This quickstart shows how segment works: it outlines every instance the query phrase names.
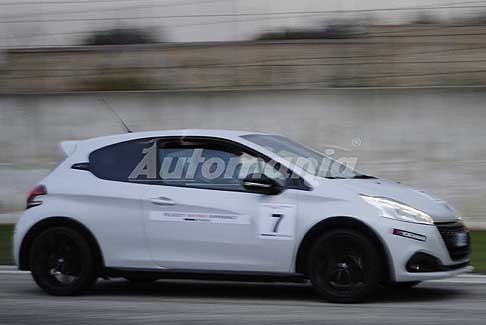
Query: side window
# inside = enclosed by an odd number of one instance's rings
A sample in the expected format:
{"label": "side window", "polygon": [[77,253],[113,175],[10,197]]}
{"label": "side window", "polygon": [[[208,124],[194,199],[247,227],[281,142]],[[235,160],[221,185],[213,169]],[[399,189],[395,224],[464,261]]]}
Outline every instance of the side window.
{"label": "side window", "polygon": [[259,158],[249,153],[234,145],[223,143],[207,141],[180,141],[176,143],[167,142],[159,144],[158,154],[160,170],[159,174],[163,184],[167,185],[224,190],[230,190],[245,191],[241,181],[250,174],[262,173],[264,162]]}
{"label": "side window", "polygon": [[[96,176],[102,179],[125,182],[130,182],[135,181],[129,178],[137,168],[140,169],[141,162],[144,163],[144,172],[139,175],[135,182],[155,181],[155,179],[150,179],[150,176],[156,176],[156,159],[152,159],[153,163],[150,162],[150,153],[151,149],[155,149],[156,141],[153,139],[139,139],[131,141],[119,143],[98,149],[89,155],[90,171]],[[154,171],[149,170],[150,168]]]}
{"label": "side window", "polygon": [[162,139],[148,138],[134,140],[115,144],[93,151],[89,157],[90,171],[97,177],[106,180],[157,185],[183,186],[187,187],[225,190],[246,191],[242,184],[242,180],[251,174],[263,174],[271,178],[280,180],[290,188],[302,189],[302,179],[290,177],[291,173],[265,161],[256,154],[252,154],[249,150],[228,142],[195,138],[168,138]]}
{"label": "side window", "polygon": [[261,172],[259,161],[257,157],[242,151],[236,147],[232,147],[225,144],[221,144],[214,142],[202,141],[160,142],[158,151],[159,175],[164,185],[183,186],[201,188],[225,190],[236,190],[240,191],[244,190],[241,180],[249,174]]}

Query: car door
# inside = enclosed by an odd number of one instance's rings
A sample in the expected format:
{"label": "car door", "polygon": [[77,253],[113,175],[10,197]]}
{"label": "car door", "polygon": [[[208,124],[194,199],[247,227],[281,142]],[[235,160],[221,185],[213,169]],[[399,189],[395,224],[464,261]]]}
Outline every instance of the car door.
{"label": "car door", "polygon": [[153,260],[159,267],[182,269],[284,272],[289,271],[295,244],[295,222],[298,209],[295,190],[288,190],[274,196],[248,192],[242,185],[242,178],[261,166],[262,159],[256,153],[237,144],[222,140],[209,138],[187,138],[160,140],[157,147],[158,165],[160,182],[148,185],[142,195],[145,226],[148,244]]}

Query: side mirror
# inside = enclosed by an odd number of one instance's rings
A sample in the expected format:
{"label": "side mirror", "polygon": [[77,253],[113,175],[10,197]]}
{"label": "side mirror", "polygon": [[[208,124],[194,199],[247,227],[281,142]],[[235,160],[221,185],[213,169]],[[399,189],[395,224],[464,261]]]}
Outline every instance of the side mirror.
{"label": "side mirror", "polygon": [[251,192],[263,194],[268,195],[278,195],[284,191],[284,185],[279,181],[268,177],[262,174],[250,174],[243,180],[243,184],[244,188]]}

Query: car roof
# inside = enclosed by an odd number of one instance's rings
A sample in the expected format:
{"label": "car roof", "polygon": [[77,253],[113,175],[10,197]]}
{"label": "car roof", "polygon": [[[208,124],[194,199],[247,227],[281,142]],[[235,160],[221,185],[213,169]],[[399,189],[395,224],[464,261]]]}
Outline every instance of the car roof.
{"label": "car roof", "polygon": [[165,130],[141,132],[126,133],[92,138],[86,140],[76,141],[84,150],[92,150],[116,143],[138,139],[147,138],[173,136],[200,136],[213,137],[236,140],[242,136],[252,134],[269,134],[265,133],[250,131],[227,130],[217,129],[179,129],[177,130]]}

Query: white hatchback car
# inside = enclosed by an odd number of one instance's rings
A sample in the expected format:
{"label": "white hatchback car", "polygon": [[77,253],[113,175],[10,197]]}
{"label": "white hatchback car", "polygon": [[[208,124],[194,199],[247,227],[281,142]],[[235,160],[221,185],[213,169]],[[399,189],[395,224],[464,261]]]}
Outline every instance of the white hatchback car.
{"label": "white hatchback car", "polygon": [[160,278],[189,278],[282,281],[310,281],[320,295],[332,302],[357,302],[370,295],[378,285],[411,286],[425,280],[449,277],[470,271],[470,235],[455,211],[442,200],[396,183],[361,174],[335,160],[281,136],[252,132],[213,130],[180,130],[125,134],[61,143],[66,159],[32,191],[27,201],[27,209],[15,226],[14,253],[19,270],[30,270],[37,285],[52,295],[68,295],[80,293],[94,283],[98,277],[123,277],[133,281],[153,281]]}

